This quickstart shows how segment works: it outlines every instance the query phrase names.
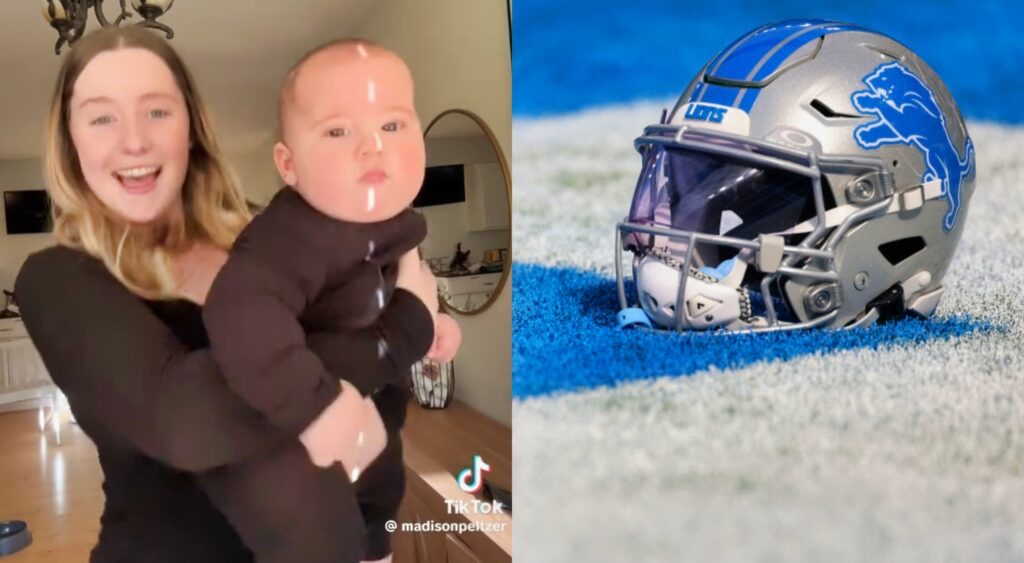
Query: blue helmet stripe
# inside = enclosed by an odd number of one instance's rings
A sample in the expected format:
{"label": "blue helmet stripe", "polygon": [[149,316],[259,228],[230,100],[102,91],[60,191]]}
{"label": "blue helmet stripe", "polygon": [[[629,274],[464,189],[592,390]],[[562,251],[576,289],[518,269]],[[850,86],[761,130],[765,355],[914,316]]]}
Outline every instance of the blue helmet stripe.
{"label": "blue helmet stripe", "polygon": [[807,26],[829,23],[823,20],[789,20],[764,28],[759,29],[746,35],[744,40],[721,60],[716,60],[709,68],[709,74],[717,78],[740,81],[747,80],[750,72],[758,62],[776,46],[785,41],[794,34],[802,32]]}
{"label": "blue helmet stripe", "polygon": [[[714,77],[740,81],[753,81],[762,80],[774,72],[798,49],[810,42],[833,32],[856,30],[867,31],[858,26],[820,19],[799,19],[780,22],[760,27],[744,35],[724,50],[708,65],[706,74]],[[759,94],[759,89],[707,84],[702,78],[689,97],[689,102],[702,102],[737,107],[749,113]]]}
{"label": "blue helmet stripe", "polygon": [[707,73],[714,74],[723,60],[727,58],[743,43],[752,36],[774,26],[776,24],[770,23],[757,28],[740,37],[734,41],[717,55],[707,66],[705,70]]}
{"label": "blue helmet stripe", "polygon": [[[752,78],[753,82],[765,79],[778,69],[793,53],[805,45],[829,34],[844,31],[867,31],[859,26],[844,24],[833,24],[826,27],[821,27],[812,31],[806,30],[793,36],[790,40],[779,48],[760,68]],[[750,112],[761,90],[757,88],[751,88],[742,94],[738,101],[740,109],[746,112]]]}
{"label": "blue helmet stripe", "polygon": [[[753,30],[735,41],[718,55],[707,67],[706,75],[720,76],[724,73],[742,72],[744,74],[764,55],[793,31],[785,25],[789,22],[782,22],[782,24],[769,24]],[[731,106],[740,92],[739,88],[710,84],[706,84],[703,79],[688,100]]]}
{"label": "blue helmet stripe", "polygon": [[784,45],[764,63],[753,78],[754,82],[765,79],[773,72],[794,52],[809,42],[829,34],[841,31],[868,31],[858,26],[847,24],[831,24],[823,27],[808,29],[806,33],[795,34],[790,41]]}
{"label": "blue helmet stripe", "polygon": [[[789,20],[762,26],[744,35],[720,53],[707,67],[706,74],[717,77],[723,77],[736,80],[745,80],[759,62],[778,45],[795,35],[803,32],[809,26],[831,23],[825,20]],[[708,84],[702,79],[689,98],[691,102],[697,101],[731,106],[737,103],[742,88]]]}
{"label": "blue helmet stripe", "polygon": [[703,80],[699,80],[689,98],[689,101],[694,101],[698,99],[701,94],[703,89],[707,85]]}
{"label": "blue helmet stripe", "polygon": [[707,84],[702,93],[699,101],[714,104],[726,106],[731,106],[735,100],[741,89],[738,88],[713,84]]}
{"label": "blue helmet stripe", "polygon": [[[777,24],[767,24],[748,33],[736,40],[720,53],[706,68],[706,74],[718,75],[720,68],[726,61],[734,59],[733,55],[742,48],[747,41],[759,34],[767,33],[773,37],[777,35],[780,28]],[[689,100],[718,104],[728,106],[732,105],[740,89],[737,88],[708,84],[702,79],[698,84]],[[750,57],[752,53],[748,47],[741,58],[745,61]],[[729,66],[734,68],[741,63],[733,61]],[[772,45],[767,45],[765,49],[770,49]],[[776,40],[781,40],[781,37],[776,37]]]}

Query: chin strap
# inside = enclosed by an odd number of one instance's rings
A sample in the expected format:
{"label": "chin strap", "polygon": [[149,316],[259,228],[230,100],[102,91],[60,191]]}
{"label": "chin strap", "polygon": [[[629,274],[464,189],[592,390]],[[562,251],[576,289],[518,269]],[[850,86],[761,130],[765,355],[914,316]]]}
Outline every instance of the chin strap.
{"label": "chin strap", "polygon": [[631,307],[619,311],[617,315],[617,324],[618,328],[624,328],[638,326],[642,326],[649,329],[653,328],[650,318],[642,308],[636,307]]}

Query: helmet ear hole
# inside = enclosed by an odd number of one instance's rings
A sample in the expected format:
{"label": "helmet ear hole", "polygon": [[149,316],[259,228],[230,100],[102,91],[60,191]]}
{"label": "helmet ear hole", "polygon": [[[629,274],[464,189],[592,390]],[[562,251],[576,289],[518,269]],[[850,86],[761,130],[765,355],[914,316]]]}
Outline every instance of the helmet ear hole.
{"label": "helmet ear hole", "polygon": [[826,103],[819,99],[814,99],[810,102],[810,106],[814,109],[821,115],[827,119],[846,118],[859,118],[863,116],[862,115],[839,112],[828,106]]}
{"label": "helmet ear hole", "polygon": [[889,263],[894,266],[900,263],[921,251],[925,249],[926,244],[922,236],[916,236],[891,241],[878,246],[878,250]]}

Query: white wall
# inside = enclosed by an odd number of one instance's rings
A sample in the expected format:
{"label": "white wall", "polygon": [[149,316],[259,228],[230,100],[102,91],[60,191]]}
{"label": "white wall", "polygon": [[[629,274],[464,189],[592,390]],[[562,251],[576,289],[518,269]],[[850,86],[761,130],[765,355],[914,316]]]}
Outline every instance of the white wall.
{"label": "white wall", "polygon": [[[426,166],[434,166],[452,164],[475,163],[497,162],[497,155],[487,137],[481,133],[480,135],[447,137],[439,137],[428,136],[425,143],[427,152]],[[442,123],[455,118],[468,119],[461,115],[449,114],[437,122]]]}
{"label": "white wall", "polygon": [[[32,253],[50,246],[55,242],[51,233],[7,235],[6,218],[0,206],[0,287],[9,290],[13,288],[15,278],[25,259]],[[0,160],[0,191],[12,191],[44,189],[40,159],[19,159],[17,160]]]}
{"label": "white wall", "polygon": [[[376,4],[360,23],[353,27],[353,34],[371,39],[399,53],[410,66],[416,85],[416,105],[423,126],[444,110],[455,108],[466,109],[481,117],[494,133],[506,162],[511,162],[511,67],[507,7],[505,0],[387,0]],[[480,315],[456,317],[464,334],[463,347],[456,359],[456,397],[504,424],[511,426],[511,283],[507,283],[492,306]]]}
{"label": "white wall", "polygon": [[273,161],[272,141],[247,154],[235,154],[227,155],[228,160],[249,200],[264,206],[283,185]]}

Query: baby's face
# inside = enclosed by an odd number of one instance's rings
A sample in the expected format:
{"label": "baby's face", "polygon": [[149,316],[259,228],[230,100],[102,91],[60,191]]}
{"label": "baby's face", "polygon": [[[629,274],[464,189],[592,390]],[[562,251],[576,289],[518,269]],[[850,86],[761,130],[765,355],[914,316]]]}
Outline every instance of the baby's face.
{"label": "baby's face", "polygon": [[275,158],[284,181],[291,185],[315,208],[327,215],[345,221],[364,223],[381,221],[395,216],[411,204],[423,183],[425,152],[420,123],[414,109],[412,77],[404,62],[395,54],[357,44],[318,53],[303,66],[294,85],[293,96],[284,116],[284,144],[275,148]]}

